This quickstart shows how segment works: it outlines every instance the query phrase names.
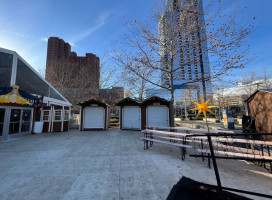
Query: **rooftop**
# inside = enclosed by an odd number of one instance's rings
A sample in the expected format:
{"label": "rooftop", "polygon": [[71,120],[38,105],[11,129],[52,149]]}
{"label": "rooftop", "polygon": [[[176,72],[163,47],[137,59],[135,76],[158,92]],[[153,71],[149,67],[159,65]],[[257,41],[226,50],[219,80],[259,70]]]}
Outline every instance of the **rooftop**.
{"label": "rooftop", "polygon": [[[221,89],[215,92],[214,93],[214,98],[218,98],[218,96],[229,97],[246,95],[248,96],[254,93],[255,91],[260,90],[271,90],[272,88],[272,78],[266,80],[264,79],[255,81],[248,83],[238,83],[238,85],[234,87],[226,88]],[[270,87],[270,89],[265,89],[268,87]]]}

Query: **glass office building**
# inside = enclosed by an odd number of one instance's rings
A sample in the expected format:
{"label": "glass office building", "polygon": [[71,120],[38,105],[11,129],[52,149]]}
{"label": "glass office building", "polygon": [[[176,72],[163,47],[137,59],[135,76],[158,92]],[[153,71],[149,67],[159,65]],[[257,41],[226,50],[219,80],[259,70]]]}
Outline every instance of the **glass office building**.
{"label": "glass office building", "polygon": [[[204,15],[203,10],[203,4],[202,0],[167,0],[165,3],[165,10],[158,25],[160,41],[160,47],[161,69],[168,69],[170,65],[169,37],[176,41],[175,50],[176,55],[173,62],[174,78],[174,87],[182,90],[186,89],[195,90],[203,96],[203,85],[205,84],[207,97],[212,96],[212,89],[210,80],[206,80],[210,78],[210,69],[207,44]],[[170,82],[168,72],[162,71],[161,80],[164,86],[170,87]],[[178,27],[175,33],[169,33],[169,25]],[[187,9],[186,12],[186,16],[182,16],[185,12],[182,12],[182,9]],[[205,77],[205,82],[202,82],[202,77]],[[176,37],[172,35],[176,33]],[[182,19],[182,25],[180,25]],[[192,97],[193,99],[198,97]]]}

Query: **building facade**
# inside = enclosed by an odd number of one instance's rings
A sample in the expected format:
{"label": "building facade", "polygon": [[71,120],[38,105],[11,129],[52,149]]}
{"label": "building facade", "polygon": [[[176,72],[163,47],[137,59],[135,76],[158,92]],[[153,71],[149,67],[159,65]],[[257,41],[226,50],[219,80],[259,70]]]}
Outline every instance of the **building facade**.
{"label": "building facade", "polygon": [[[56,129],[57,125],[61,128],[59,130],[53,129],[48,130],[45,132],[60,131],[68,130],[68,127],[70,115],[70,108],[71,104],[51,85],[37,72],[18,54],[14,51],[0,48],[0,140],[5,140],[11,138],[29,134],[34,132],[37,122],[51,123]],[[43,112],[45,106],[50,108],[50,111]]]}
{"label": "building facade", "polygon": [[102,101],[106,103],[110,106],[110,114],[118,115],[119,114],[119,110],[115,105],[117,102],[124,98],[124,88],[122,87],[111,87],[113,88],[103,89],[67,89],[62,92],[63,96],[67,97],[74,107],[73,108],[73,113],[79,113],[79,107],[74,105],[76,105],[81,101],[86,101],[90,99],[96,99]]}
{"label": "building facade", "polygon": [[95,89],[99,89],[100,71],[100,59],[95,55],[91,53],[86,53],[86,56],[79,56],[74,52],[71,51],[71,45],[63,40],[57,37],[50,37],[48,40],[47,54],[46,69],[46,78],[52,85],[58,89],[70,88],[71,89],[78,88]]}
{"label": "building facade", "polygon": [[106,103],[110,105],[110,114],[118,116],[119,114],[119,107],[115,106],[115,104],[124,98],[124,88],[122,87],[113,87],[110,89],[100,89],[99,92],[99,98]]}
{"label": "building facade", "polygon": [[242,82],[237,84],[237,86],[228,88],[223,88],[216,91],[215,90],[214,97],[214,103],[218,105],[219,105],[220,108],[229,109],[233,109],[235,108],[238,112],[241,111],[245,111],[247,110],[245,100],[251,95],[258,90],[261,90],[272,89],[272,79],[262,79],[257,81],[249,82]]}
{"label": "building facade", "polygon": [[[174,79],[173,83],[175,88],[182,89],[187,89],[188,87],[197,91],[203,96],[204,90],[208,97],[212,95],[212,89],[210,79],[210,70],[207,45],[205,25],[203,10],[203,2],[198,0],[166,0],[165,5],[166,9],[158,25],[159,32],[161,65],[162,71],[161,79],[164,86],[170,86],[170,81],[168,72],[170,64],[172,58],[174,74],[173,72]],[[175,50],[170,50],[171,46],[174,46]],[[169,43],[177,43],[174,45]],[[190,85],[186,83],[191,83]]]}
{"label": "building facade", "polygon": [[122,87],[113,87],[110,89],[100,89],[99,92],[100,99],[105,102],[111,106],[116,105],[114,104],[120,101],[120,100],[124,98],[124,88]]}

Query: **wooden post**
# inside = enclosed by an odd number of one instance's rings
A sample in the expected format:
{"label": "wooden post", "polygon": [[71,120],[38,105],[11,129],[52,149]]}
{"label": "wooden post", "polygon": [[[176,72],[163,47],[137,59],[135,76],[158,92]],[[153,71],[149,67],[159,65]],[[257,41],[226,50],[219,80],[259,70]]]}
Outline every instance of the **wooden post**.
{"label": "wooden post", "polygon": [[34,108],[33,113],[32,123],[32,127],[31,134],[34,135],[35,135],[34,131],[35,121],[36,113],[37,109],[36,111],[37,108]]}

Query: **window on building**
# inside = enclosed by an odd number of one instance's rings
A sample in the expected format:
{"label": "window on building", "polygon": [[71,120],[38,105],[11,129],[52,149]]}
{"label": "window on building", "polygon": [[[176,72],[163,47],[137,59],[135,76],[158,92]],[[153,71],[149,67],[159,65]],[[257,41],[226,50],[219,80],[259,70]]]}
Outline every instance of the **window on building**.
{"label": "window on building", "polygon": [[52,86],[51,86],[35,72],[19,58],[18,61],[17,65],[16,84],[20,86],[20,89],[27,91],[33,94],[37,94],[53,98],[64,101],[64,99],[54,90]]}
{"label": "window on building", "polygon": [[21,132],[25,132],[30,131],[31,119],[31,110],[25,109],[23,111],[22,117]]}
{"label": "window on building", "polygon": [[60,110],[55,110],[54,113],[54,121],[61,121],[62,117],[62,111]]}
{"label": "window on building", "polygon": [[64,113],[64,121],[68,121],[69,119],[70,111],[69,110],[65,110]]}
{"label": "window on building", "polygon": [[0,85],[6,86],[10,86],[11,75],[12,67],[13,56],[12,54],[8,54],[6,53],[0,52],[0,81]]}
{"label": "window on building", "polygon": [[49,121],[50,117],[50,111],[48,110],[43,110],[42,113],[42,120],[45,121]]}

